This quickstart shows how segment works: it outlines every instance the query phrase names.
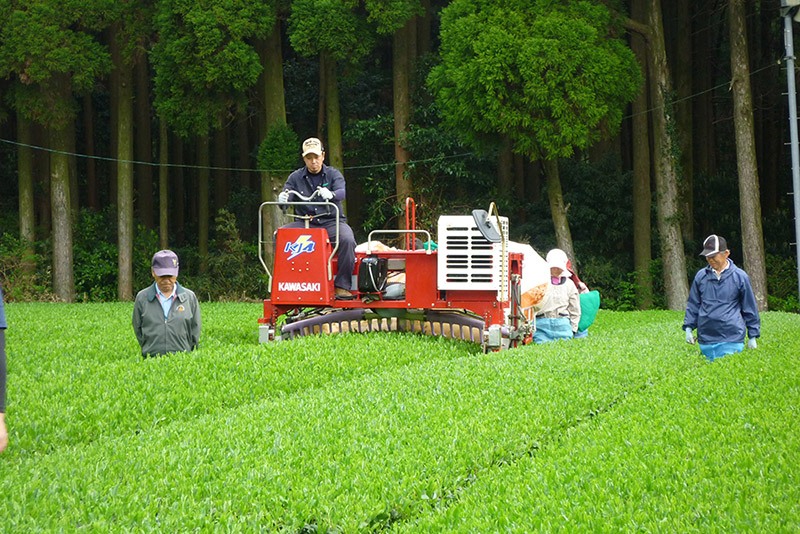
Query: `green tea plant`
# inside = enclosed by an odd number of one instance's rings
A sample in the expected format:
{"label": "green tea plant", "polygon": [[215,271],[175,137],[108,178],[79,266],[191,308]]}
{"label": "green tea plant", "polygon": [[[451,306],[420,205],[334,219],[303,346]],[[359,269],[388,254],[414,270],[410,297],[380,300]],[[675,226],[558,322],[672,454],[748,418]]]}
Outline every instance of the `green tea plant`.
{"label": "green tea plant", "polygon": [[[583,530],[671,529],[792,530],[797,524],[797,442],[789,418],[799,398],[795,371],[777,372],[796,363],[798,315],[764,313],[764,338],[758,349],[708,364],[695,347],[684,344],[677,312],[601,312],[587,339],[525,347],[486,355],[470,343],[404,334],[377,333],[311,337],[267,345],[255,342],[259,304],[203,304],[204,331],[198,351],[142,361],[130,327],[131,304],[36,305],[9,304],[9,448],[0,458],[0,513],[10,531],[185,531],[190,530],[359,532],[390,528],[402,531]],[[745,512],[740,503],[761,499]]]}
{"label": "green tea plant", "polygon": [[473,484],[451,505],[433,507],[415,520],[400,525],[397,532],[492,531],[546,531],[559,530],[597,532],[644,531],[671,532],[722,531],[795,532],[800,526],[800,490],[796,482],[800,469],[800,437],[795,424],[800,396],[800,372],[797,365],[800,343],[792,331],[797,331],[798,315],[771,313],[765,315],[765,338],[760,349],[670,374],[622,400],[613,410],[565,431],[556,446],[546,448],[500,470],[488,470],[477,475]]}

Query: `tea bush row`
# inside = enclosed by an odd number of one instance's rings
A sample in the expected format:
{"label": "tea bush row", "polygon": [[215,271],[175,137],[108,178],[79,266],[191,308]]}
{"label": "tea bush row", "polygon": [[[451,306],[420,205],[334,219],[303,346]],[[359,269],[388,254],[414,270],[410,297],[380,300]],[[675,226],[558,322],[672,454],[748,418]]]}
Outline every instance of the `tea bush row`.
{"label": "tea bush row", "polygon": [[[710,365],[682,339],[678,312],[602,312],[587,339],[481,355],[476,345],[408,335],[380,334],[315,337],[264,346],[254,343],[258,305],[205,304],[203,346],[194,353],[142,361],[129,328],[130,305],[64,305],[57,314],[31,305],[10,305],[8,318],[23,317],[30,328],[9,331],[10,377],[12,448],[0,458],[0,512],[12,530],[181,531],[193,530],[354,532],[390,528],[412,531],[467,531],[544,529],[614,530],[688,525],[694,511],[705,512],[698,524],[745,529],[733,507],[679,508],[673,523],[665,523],[663,512],[693,494],[698,503],[714,503],[716,488],[745,499],[773,485],[748,519],[752,525],[782,526],[764,516],[769,497],[793,497],[796,441],[788,423],[776,424],[797,405],[796,373],[777,374],[782,364],[796,363],[797,343],[784,341],[798,330],[798,316],[767,313],[761,348]],[[47,320],[70,315],[72,327],[52,326],[58,332],[73,331],[73,337],[47,337]],[[742,465],[770,468],[760,484],[742,478]],[[744,445],[731,449],[744,436],[760,436],[753,443],[764,461],[753,460]],[[732,466],[712,455],[735,449]],[[777,413],[755,417],[785,399]],[[791,520],[792,504],[775,507]],[[761,432],[733,431],[747,422]],[[724,411],[719,407],[739,404],[746,408]],[[724,425],[728,414],[741,424]]]}

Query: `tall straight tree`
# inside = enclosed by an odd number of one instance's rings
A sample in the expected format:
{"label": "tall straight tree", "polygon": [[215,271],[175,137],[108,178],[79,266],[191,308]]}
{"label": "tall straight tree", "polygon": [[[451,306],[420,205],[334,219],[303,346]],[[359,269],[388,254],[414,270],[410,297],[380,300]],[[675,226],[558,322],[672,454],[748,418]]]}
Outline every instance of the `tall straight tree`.
{"label": "tall straight tree", "polygon": [[[277,17],[270,33],[260,46],[263,66],[262,83],[264,106],[264,129],[261,141],[268,136],[275,127],[282,128],[287,124],[284,80],[283,73],[283,56],[281,24]],[[275,200],[275,193],[282,184],[285,177],[280,171],[286,169],[263,169],[261,179],[261,201]],[[273,228],[265,228],[265,235],[272,235]],[[292,154],[297,154],[297,147],[291,147]]]}
{"label": "tall straight tree", "polygon": [[[109,47],[113,61],[111,103],[114,129],[112,133],[116,158],[116,202],[117,210],[118,278],[117,295],[120,300],[133,300],[134,190],[134,159],[149,161],[150,146],[149,121],[150,114],[148,91],[139,87],[139,98],[135,99],[135,86],[148,85],[142,73],[135,77],[134,71],[136,64],[144,61],[143,43],[149,41],[152,24],[152,1],[139,0],[134,2],[112,2],[109,16],[112,20],[109,29]],[[147,193],[152,189],[150,167],[145,164],[146,169],[139,184],[139,213],[144,224],[152,227],[152,194]],[[140,137],[136,143],[134,137],[134,122],[146,123],[145,131],[139,128]]]}
{"label": "tall straight tree", "polygon": [[661,6],[660,0],[649,0],[648,25],[650,39],[648,45],[650,56],[649,72],[651,77],[649,84],[651,99],[655,149],[654,157],[657,197],[657,217],[662,258],[664,266],[664,280],[667,303],[667,307],[672,310],[684,309],[688,296],[688,282],[681,224],[676,149],[676,141],[672,133],[673,114],[671,97],[672,85],[665,52]]}
{"label": "tall straight tree", "polygon": [[[398,203],[403,203],[413,190],[413,181],[408,171],[408,164],[411,157],[405,145],[405,136],[407,135],[412,113],[411,95],[412,87],[412,78],[417,52],[417,32],[416,17],[425,13],[420,0],[366,0],[366,7],[370,14],[370,19],[376,23],[378,34],[392,34],[393,109],[394,124],[395,166],[395,190]],[[402,228],[405,224],[398,217],[398,226]]]}
{"label": "tall straight tree", "polygon": [[372,50],[375,39],[375,31],[368,25],[364,16],[358,12],[360,2],[352,0],[331,2],[326,0],[293,0],[288,23],[288,30],[290,45],[301,55],[307,57],[318,56],[320,61],[320,71],[321,89],[320,100],[325,106],[324,114],[326,123],[325,135],[320,131],[314,132],[323,137],[331,164],[341,169],[343,165],[343,157],[340,109],[339,102],[337,64],[342,61],[356,61]]}
{"label": "tall straight tree", "polygon": [[110,48],[114,67],[111,79],[117,88],[112,103],[116,111],[116,141],[117,210],[118,282],[117,293],[120,300],[133,300],[133,269],[132,262],[134,229],[133,216],[133,167],[134,149],[133,126],[133,97],[134,93],[133,82],[133,66],[129,56],[123,52],[123,33],[118,22],[112,23]]}
{"label": "tall straight tree", "polygon": [[441,28],[441,64],[432,70],[429,80],[443,114],[444,122],[473,144],[484,146],[491,140],[507,137],[514,143],[514,151],[534,160],[543,160],[547,175],[551,210],[558,246],[574,257],[558,171],[558,158],[571,156],[576,148],[585,148],[618,130],[627,104],[636,94],[641,84],[641,74],[633,54],[620,37],[621,29],[606,7],[590,1],[553,2],[549,0],[504,2],[500,1],[456,0],[443,9]]}
{"label": "tall straight tree", "polygon": [[728,0],[729,18],[730,46],[735,135],[737,151],[737,160],[742,240],[745,267],[749,274],[760,310],[767,310],[767,293],[765,252],[762,225],[758,170],[756,158],[752,96],[751,91],[747,32],[744,0]]}
{"label": "tall straight tree", "polygon": [[33,139],[31,122],[18,112],[17,117],[17,139],[19,146],[17,153],[17,164],[19,191],[19,197],[18,201],[19,213],[20,239],[24,248],[23,269],[27,275],[33,275],[35,266],[32,260],[34,254],[35,228],[34,193],[33,164],[33,151],[31,147],[33,143]]}
{"label": "tall straight tree", "polygon": [[50,178],[52,225],[52,256],[53,290],[60,299],[67,302],[74,301],[75,293],[73,257],[72,206],[70,182],[70,156],[76,116],[76,95],[91,90],[96,80],[110,70],[110,56],[91,31],[102,26],[102,4],[94,5],[90,2],[78,4],[44,0],[40,2],[13,1],[5,3],[0,34],[0,77],[12,75],[19,81],[11,89],[11,103],[23,117],[48,128],[51,153]]}
{"label": "tall straight tree", "polygon": [[155,104],[158,116],[173,130],[186,139],[192,135],[197,141],[201,161],[198,206],[200,213],[198,220],[198,243],[201,271],[206,270],[210,217],[208,212],[209,200],[208,138],[213,130],[222,127],[222,118],[235,113],[235,108],[244,103],[246,92],[256,84],[262,68],[257,51],[250,43],[253,39],[265,37],[275,23],[275,11],[266,3],[234,0],[221,4],[212,0],[159,0],[156,11],[157,40],[151,54],[155,72]]}
{"label": "tall straight tree", "polygon": [[[693,186],[694,180],[692,110],[692,76],[694,71],[692,59],[692,38],[677,39],[675,69],[675,87],[677,100],[675,112],[678,141],[680,148],[680,192],[683,221],[682,231],[686,240],[691,240],[693,235]],[[692,35],[692,6],[695,0],[676,0],[678,34],[686,36]]]}
{"label": "tall straight tree", "polygon": [[647,24],[643,25],[631,19],[626,22],[629,28],[648,39],[648,85],[652,115],[656,193],[657,221],[664,274],[664,279],[667,307],[673,310],[684,309],[689,294],[686,261],[683,245],[678,178],[677,142],[674,136],[674,120],[671,78],[666,56],[662,15],[660,0],[645,0],[647,4]]}
{"label": "tall straight tree", "polygon": [[[650,129],[648,119],[648,104],[647,91],[643,91],[632,101],[631,136],[632,141],[633,217],[634,268],[636,283],[635,288],[638,308],[649,309],[653,304],[653,281],[650,272],[650,264],[652,260],[651,219],[652,202],[651,179]],[[644,71],[647,72],[647,41],[644,36],[634,33],[631,37],[631,47]],[[646,0],[633,0],[631,6],[631,15],[634,20],[646,25],[647,11]]]}

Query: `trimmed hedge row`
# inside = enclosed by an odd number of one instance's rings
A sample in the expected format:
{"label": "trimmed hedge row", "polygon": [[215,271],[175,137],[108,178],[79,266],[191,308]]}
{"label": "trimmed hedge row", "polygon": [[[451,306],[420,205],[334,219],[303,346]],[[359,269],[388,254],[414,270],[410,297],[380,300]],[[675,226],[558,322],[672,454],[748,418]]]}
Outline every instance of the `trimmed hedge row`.
{"label": "trimmed hedge row", "polygon": [[369,351],[352,351],[347,339],[334,337],[321,344],[318,339],[300,339],[292,343],[278,343],[268,346],[257,344],[257,319],[261,310],[257,304],[202,304],[203,328],[200,348],[193,353],[143,360],[131,326],[132,304],[7,304],[10,326],[8,331],[9,407],[16,431],[10,453],[22,455],[49,452],[64,446],[92,442],[101,437],[136,433],[250,403],[322,386],[382,369],[401,367],[422,358],[450,359],[464,354],[464,345],[439,339],[434,353],[425,355],[413,350],[395,352],[396,338],[389,336],[375,337]]}
{"label": "trimmed hedge row", "polygon": [[652,532],[798,532],[800,525],[800,433],[796,424],[800,402],[800,339],[797,335],[800,317],[788,314],[766,313],[760,348],[681,372],[665,374],[664,379],[627,398],[611,411],[565,432],[557,444],[510,466],[483,472],[452,506],[440,506],[400,526],[397,532],[490,531],[522,532],[559,530],[601,532],[639,531]]}
{"label": "trimmed hedge row", "polygon": [[[758,350],[710,364],[682,340],[679,314],[672,312],[601,313],[588,338],[483,355],[475,345],[412,335],[380,334],[315,337],[264,346],[254,342],[258,305],[218,304],[204,306],[203,346],[195,353],[142,361],[134,343],[113,332],[128,326],[129,305],[63,305],[84,342],[69,341],[64,359],[84,370],[59,370],[57,342],[37,342],[44,325],[10,335],[11,449],[0,458],[0,513],[12,530],[38,531],[75,529],[156,531],[195,530],[253,531],[257,530],[350,532],[392,528],[411,531],[472,531],[549,529],[611,530],[661,527],[661,513],[677,501],[667,499],[647,508],[643,501],[656,502],[660,484],[673,489],[695,479],[679,476],[681,465],[669,451],[690,436],[703,445],[684,451],[700,469],[718,470],[723,478],[739,471],[722,471],[708,453],[713,444],[750,434],[721,431],[710,415],[716,406],[744,399],[742,388],[725,388],[717,374],[740,365],[744,384],[780,382],[780,375],[753,381],[747,362],[779,353],[786,363],[796,361],[797,345],[780,345],[784,333],[798,330],[798,316],[765,313],[765,339]],[[762,400],[762,388],[752,390],[752,415],[780,397],[795,402],[798,386],[776,387]],[[34,305],[15,305],[9,309],[9,320],[46,313]],[[96,326],[100,315],[128,314],[110,332]],[[707,515],[709,526],[745,528],[740,521]],[[718,482],[699,486],[698,502],[711,499]],[[685,401],[710,397],[703,418]],[[770,478],[787,496],[795,470],[782,479]],[[66,374],[58,386],[37,381],[45,375],[54,380]],[[776,525],[754,513],[754,525]],[[785,424],[784,442],[797,450]],[[738,463],[748,458],[747,448],[739,447]],[[778,458],[794,459],[780,444]],[[774,467],[789,468],[773,454]],[[33,390],[18,397],[21,383]],[[771,427],[775,417],[757,423]],[[715,438],[699,441],[711,429]]]}

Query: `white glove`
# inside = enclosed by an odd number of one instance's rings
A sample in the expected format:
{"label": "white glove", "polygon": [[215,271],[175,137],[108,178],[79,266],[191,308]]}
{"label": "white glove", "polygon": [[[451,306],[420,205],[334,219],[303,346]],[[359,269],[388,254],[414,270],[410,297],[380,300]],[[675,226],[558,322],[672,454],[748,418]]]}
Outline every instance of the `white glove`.
{"label": "white glove", "polygon": [[278,196],[278,202],[281,203],[287,203],[289,198],[289,194],[288,191],[281,191]]}
{"label": "white glove", "polygon": [[690,344],[694,344],[696,342],[692,333],[692,329],[688,327],[685,328],[686,338],[686,342]]}
{"label": "white glove", "polygon": [[319,187],[317,190],[319,197],[326,201],[333,199],[334,195],[327,187]]}
{"label": "white glove", "polygon": [[749,338],[748,341],[747,345],[748,349],[756,349],[757,347],[757,343],[756,339],[758,338]]}

